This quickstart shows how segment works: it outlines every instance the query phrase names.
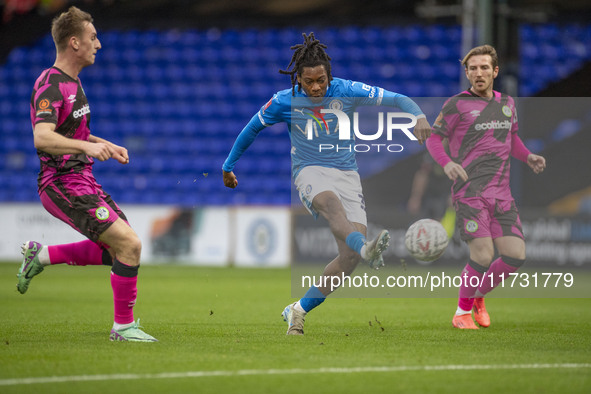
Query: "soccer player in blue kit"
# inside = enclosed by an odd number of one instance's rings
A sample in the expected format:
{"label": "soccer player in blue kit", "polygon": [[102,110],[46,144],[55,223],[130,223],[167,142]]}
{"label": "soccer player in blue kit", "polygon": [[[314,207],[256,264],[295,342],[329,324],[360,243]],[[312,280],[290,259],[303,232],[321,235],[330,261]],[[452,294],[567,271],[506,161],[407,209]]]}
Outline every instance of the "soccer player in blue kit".
{"label": "soccer player in blue kit", "polygon": [[[304,43],[291,47],[295,51],[287,70],[279,70],[283,74],[290,75],[293,88],[279,91],[253,117],[238,136],[228,157],[222,166],[224,186],[235,188],[238,182],[233,170],[240,157],[265,127],[282,122],[287,124],[291,142],[292,175],[302,203],[314,217],[323,216],[327,221],[338,246],[338,256],[325,267],[321,283],[311,287],[299,301],[287,306],[281,315],[288,324],[287,335],[302,335],[305,316],[311,310],[321,304],[332,291],[330,277],[349,276],[361,260],[376,269],[384,265],[382,253],[388,247],[390,236],[387,230],[382,230],[376,238],[370,241],[366,241],[367,223],[364,199],[355,157],[355,137],[341,139],[336,115],[322,111],[328,109],[338,109],[350,118],[358,105],[380,105],[396,107],[416,117],[414,134],[421,144],[430,136],[431,128],[425,116],[415,102],[403,95],[361,83],[332,77],[330,58],[325,51],[326,45],[321,43],[311,34],[304,35]],[[315,122],[325,129],[313,133],[311,129]],[[321,149],[331,146],[337,149]],[[300,102],[309,104],[299,106]]]}

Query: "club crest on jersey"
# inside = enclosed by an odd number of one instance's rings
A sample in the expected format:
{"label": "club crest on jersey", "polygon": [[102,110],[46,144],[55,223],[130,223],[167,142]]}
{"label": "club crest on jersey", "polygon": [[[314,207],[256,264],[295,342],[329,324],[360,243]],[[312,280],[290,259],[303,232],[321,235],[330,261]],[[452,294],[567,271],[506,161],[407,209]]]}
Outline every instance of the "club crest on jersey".
{"label": "club crest on jersey", "polygon": [[109,218],[110,214],[108,209],[104,207],[100,207],[96,209],[95,214],[96,218],[102,221],[106,220]]}
{"label": "club crest on jersey", "polygon": [[466,231],[472,233],[476,232],[478,230],[478,226],[477,222],[473,220],[470,220],[466,223],[465,227]]}
{"label": "club crest on jersey", "polygon": [[505,116],[510,117],[512,116],[512,111],[510,107],[506,105],[505,104],[502,108],[502,111]]}
{"label": "club crest on jersey", "polygon": [[331,109],[338,110],[342,110],[343,108],[343,102],[339,100],[335,99],[336,100],[332,100],[329,104],[329,108]]}

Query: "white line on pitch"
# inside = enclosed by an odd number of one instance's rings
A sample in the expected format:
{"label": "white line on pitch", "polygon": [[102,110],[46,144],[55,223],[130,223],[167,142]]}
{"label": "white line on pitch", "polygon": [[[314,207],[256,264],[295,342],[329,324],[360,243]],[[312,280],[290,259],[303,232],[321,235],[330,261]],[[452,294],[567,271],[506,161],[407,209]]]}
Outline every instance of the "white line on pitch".
{"label": "white line on pitch", "polygon": [[405,366],[359,367],[328,367],[313,369],[250,369],[230,371],[226,370],[175,372],[147,374],[110,374],[42,377],[6,379],[0,380],[0,386],[73,382],[158,379],[179,379],[183,378],[247,376],[262,375],[321,374],[357,373],[370,372],[396,372],[419,371],[447,371],[470,370],[492,370],[515,369],[578,369],[591,368],[591,363],[556,363],[554,364],[523,364],[457,365]]}

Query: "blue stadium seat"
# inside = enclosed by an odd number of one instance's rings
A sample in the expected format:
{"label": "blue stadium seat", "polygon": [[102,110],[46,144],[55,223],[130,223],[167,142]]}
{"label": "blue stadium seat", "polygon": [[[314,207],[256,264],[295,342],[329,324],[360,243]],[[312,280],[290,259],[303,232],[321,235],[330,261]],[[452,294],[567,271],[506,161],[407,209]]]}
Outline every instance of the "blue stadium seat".
{"label": "blue stadium seat", "polygon": [[556,129],[552,132],[551,137],[552,141],[558,142],[571,136],[577,133],[582,127],[581,121],[577,119],[565,119],[558,125]]}
{"label": "blue stadium seat", "polygon": [[[289,78],[276,72],[289,64],[291,53],[285,49],[302,41],[301,33],[312,29],[291,27],[258,29],[159,30],[98,31],[103,48],[98,54],[96,66],[85,69],[81,77],[91,105],[93,133],[127,146],[133,161],[128,167],[109,161],[95,167],[97,177],[117,193],[117,201],[132,203],[159,204],[167,203],[180,205],[245,203],[252,204],[289,204],[291,197],[289,141],[284,125],[267,128],[244,155],[237,168],[243,181],[241,190],[227,190],[219,180],[219,170],[238,134],[253,115],[279,90],[289,88]],[[457,93],[460,74],[458,60],[461,55],[461,26],[440,24],[427,26],[417,25],[402,26],[348,26],[315,28],[316,36],[328,46],[336,76],[372,83],[414,97],[447,97]],[[0,131],[3,143],[0,150],[10,171],[0,173],[0,185],[9,185],[10,191],[0,189],[0,201],[38,201],[34,181],[39,165],[33,146],[28,106],[33,81],[54,59],[54,47],[51,35],[47,34],[34,45],[13,49],[0,67]],[[519,29],[520,67],[528,72],[520,78],[520,95],[533,95],[549,83],[570,73],[591,57],[591,25],[575,24],[525,24]],[[573,129],[562,124],[553,134],[554,139],[566,138]],[[370,172],[379,171],[385,163],[369,163]],[[23,182],[23,190],[13,191],[11,182]]]}

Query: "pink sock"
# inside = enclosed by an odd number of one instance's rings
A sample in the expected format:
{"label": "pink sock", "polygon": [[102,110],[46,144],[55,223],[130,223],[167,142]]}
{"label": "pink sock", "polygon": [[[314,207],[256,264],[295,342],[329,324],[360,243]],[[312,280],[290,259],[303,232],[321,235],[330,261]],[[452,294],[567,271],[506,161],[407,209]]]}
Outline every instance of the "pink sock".
{"label": "pink sock", "polygon": [[[115,260],[111,274],[111,284],[113,292],[114,306],[114,322],[118,324],[128,324],[134,322],[133,308],[136,302],[137,294],[137,267],[128,266],[116,260]],[[117,271],[124,274],[125,276],[119,275],[112,271]]]}
{"label": "pink sock", "polygon": [[[503,258],[507,259],[506,257],[502,256],[497,259],[493,261],[489,268],[481,285],[478,289],[478,291],[481,295],[485,295],[497,286],[503,280],[507,278],[510,273],[517,271],[518,267],[510,265],[504,262]],[[519,262],[519,260],[515,260]]]}
{"label": "pink sock", "polygon": [[486,268],[477,264],[477,263],[470,261],[464,268],[460,275],[462,279],[461,285],[459,289],[459,296],[458,305],[462,310],[469,311],[472,309],[474,301],[474,295],[486,270]]}
{"label": "pink sock", "polygon": [[51,264],[62,264],[86,266],[87,265],[99,265],[103,264],[103,254],[105,250],[92,241],[88,240],[67,244],[48,246],[48,250]]}

